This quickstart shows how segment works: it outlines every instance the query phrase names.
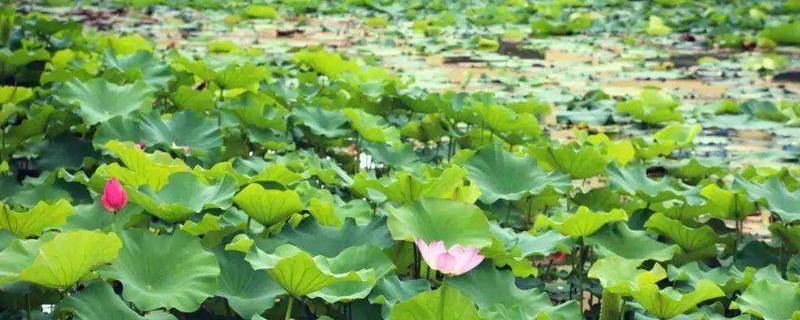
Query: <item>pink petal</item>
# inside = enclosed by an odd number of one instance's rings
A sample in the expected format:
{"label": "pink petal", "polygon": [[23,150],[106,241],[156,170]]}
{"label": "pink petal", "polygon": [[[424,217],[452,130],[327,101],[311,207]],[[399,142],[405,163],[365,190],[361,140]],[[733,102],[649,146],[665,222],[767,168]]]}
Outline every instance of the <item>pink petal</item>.
{"label": "pink petal", "polygon": [[457,266],[458,261],[457,257],[454,256],[446,252],[440,254],[436,257],[437,262],[436,266],[432,268],[441,272],[449,275],[454,274]]}
{"label": "pink petal", "polygon": [[456,245],[450,249],[449,253],[456,257],[456,265],[453,274],[458,275],[465,273],[472,269],[481,263],[484,258],[483,256],[478,254],[480,249],[469,247],[471,248],[465,248],[459,245]]}
{"label": "pink petal", "polygon": [[437,263],[437,259],[440,254],[446,252],[443,241],[432,241],[429,246],[425,244],[424,240],[420,239],[416,239],[416,243],[423,258],[428,265],[433,268]]}

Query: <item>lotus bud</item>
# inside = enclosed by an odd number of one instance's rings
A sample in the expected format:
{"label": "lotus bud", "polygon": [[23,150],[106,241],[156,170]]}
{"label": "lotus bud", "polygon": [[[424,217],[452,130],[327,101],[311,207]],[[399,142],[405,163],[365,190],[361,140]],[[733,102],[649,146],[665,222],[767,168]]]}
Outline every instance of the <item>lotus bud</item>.
{"label": "lotus bud", "polygon": [[103,194],[101,198],[101,203],[106,210],[115,212],[122,210],[126,206],[127,202],[127,196],[126,192],[122,186],[117,178],[113,177],[107,182],[104,188]]}

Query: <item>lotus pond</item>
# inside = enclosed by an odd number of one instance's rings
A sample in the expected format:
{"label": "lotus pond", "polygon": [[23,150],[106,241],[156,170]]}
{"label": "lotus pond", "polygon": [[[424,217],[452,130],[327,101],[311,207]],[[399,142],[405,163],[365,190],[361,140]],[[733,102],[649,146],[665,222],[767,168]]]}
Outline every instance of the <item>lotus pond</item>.
{"label": "lotus pond", "polygon": [[3,1],[0,21],[0,318],[19,320],[317,319],[340,320],[562,320],[583,319],[800,320],[800,1],[796,0],[473,0],[247,0],[139,0],[83,1]]}

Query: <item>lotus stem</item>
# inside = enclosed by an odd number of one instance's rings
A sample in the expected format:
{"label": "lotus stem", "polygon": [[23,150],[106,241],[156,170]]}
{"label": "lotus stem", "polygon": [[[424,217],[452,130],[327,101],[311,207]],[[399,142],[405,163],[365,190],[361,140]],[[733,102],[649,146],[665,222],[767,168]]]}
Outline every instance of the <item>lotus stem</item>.
{"label": "lotus stem", "polygon": [[290,320],[293,306],[294,298],[290,296],[289,299],[287,309],[285,315],[284,320]]}
{"label": "lotus stem", "polygon": [[599,320],[620,320],[622,315],[622,305],[623,301],[621,296],[604,289],[602,293],[600,315]]}

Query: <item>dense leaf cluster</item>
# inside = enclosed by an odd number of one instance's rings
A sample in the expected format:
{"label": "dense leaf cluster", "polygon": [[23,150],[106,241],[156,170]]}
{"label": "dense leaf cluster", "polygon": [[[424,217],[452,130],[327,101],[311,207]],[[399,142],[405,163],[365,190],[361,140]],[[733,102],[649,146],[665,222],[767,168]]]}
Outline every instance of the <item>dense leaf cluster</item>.
{"label": "dense leaf cluster", "polygon": [[[701,126],[684,123],[678,98],[652,88],[617,104],[615,115],[658,128],[653,135],[623,138],[576,127],[573,142],[558,143],[540,125],[552,107],[535,99],[508,101],[488,93],[430,92],[416,88],[405,75],[330,51],[312,48],[296,51],[286,59],[267,59],[249,50],[195,57],[182,51],[158,51],[140,35],[104,34],[36,13],[23,14],[7,7],[0,15],[0,104],[0,317],[11,319],[315,319],[684,319],[800,319],[800,181],[795,170],[735,169],[693,157],[662,167],[663,160],[690,153]],[[591,28],[589,15],[556,15],[561,7],[580,8],[578,0],[529,5],[493,4],[485,9],[463,8],[472,24],[489,25],[521,17],[517,11],[552,15],[531,22],[536,33],[565,34]],[[479,248],[486,261],[461,276],[446,277],[426,266],[413,243],[418,239]],[[290,8],[298,14],[335,7],[332,3],[293,0],[276,7],[264,5],[241,8],[246,19],[271,18]],[[711,17],[707,20],[759,33],[778,43],[792,43],[790,25],[741,27],[750,22]],[[111,177],[119,179],[130,202],[121,212],[107,212],[99,202],[105,184]],[[769,240],[744,231],[747,217],[769,213]],[[431,14],[426,29],[448,21],[430,18],[448,14],[443,0],[407,7]],[[776,106],[750,102],[735,106],[754,117],[785,115]],[[661,34],[671,27],[650,18],[646,33]],[[595,92],[578,101],[589,111],[593,102],[611,99]],[[683,1],[657,1],[661,10],[676,10]]]}

